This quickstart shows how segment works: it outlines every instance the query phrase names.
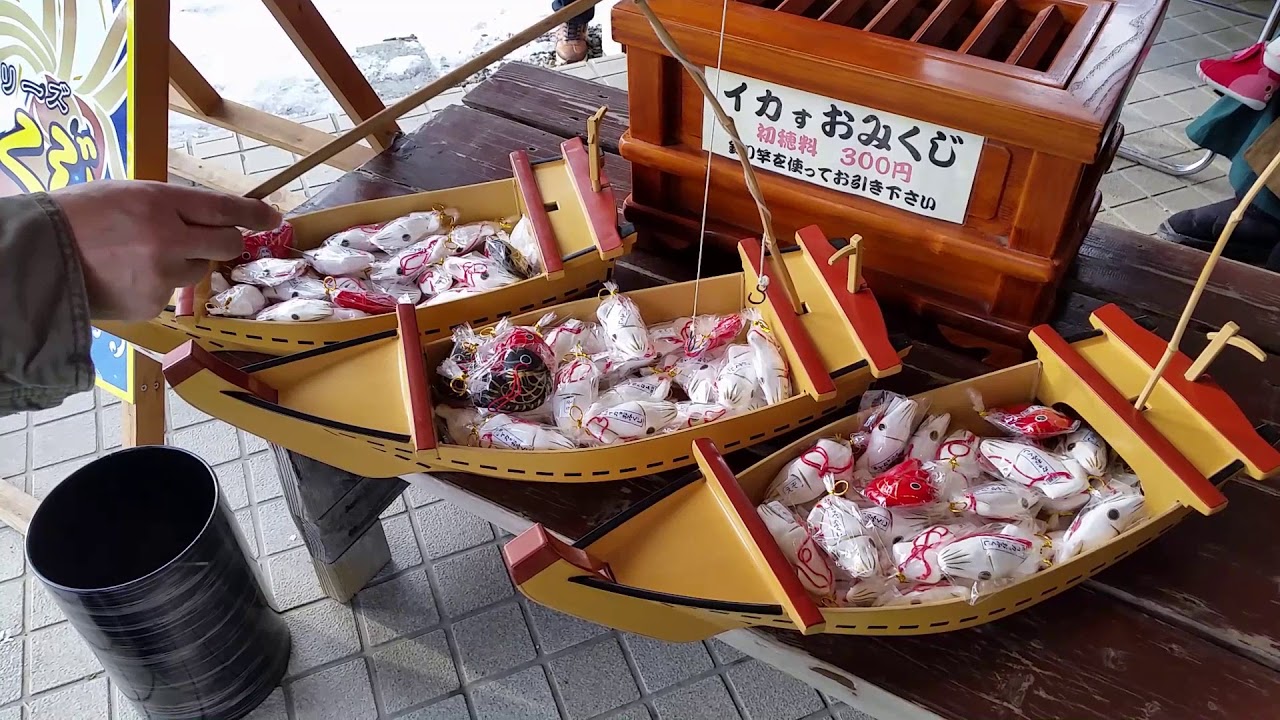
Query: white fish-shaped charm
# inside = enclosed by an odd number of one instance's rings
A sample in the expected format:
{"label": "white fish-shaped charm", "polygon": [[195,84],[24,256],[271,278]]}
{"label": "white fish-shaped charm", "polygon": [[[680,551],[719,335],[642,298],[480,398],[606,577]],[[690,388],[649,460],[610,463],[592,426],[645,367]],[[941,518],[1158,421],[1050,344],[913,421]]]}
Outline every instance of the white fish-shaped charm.
{"label": "white fish-shaped charm", "polygon": [[926,529],[910,541],[895,543],[892,547],[892,553],[899,575],[909,581],[928,584],[938,583],[944,579],[938,560],[938,552],[958,537],[956,526],[934,525]]}
{"label": "white fish-shaped charm", "polygon": [[[601,409],[618,406],[624,403],[638,401],[646,401],[653,402],[666,400],[669,393],[669,386],[659,382],[655,383],[648,378],[629,378],[618,383],[599,395],[597,403]],[[696,403],[700,405],[707,405],[702,403]]]}
{"label": "white fish-shaped charm", "polygon": [[457,300],[467,298],[485,292],[479,289],[464,287],[456,287],[440,293],[423,302],[423,306],[431,306],[440,305]]}
{"label": "white fish-shaped charm", "polygon": [[830,597],[834,590],[836,576],[827,557],[793,512],[775,500],[759,506],[758,513],[785,556],[794,568],[801,583],[810,594],[819,597]]}
{"label": "white fish-shaped charm", "polygon": [[372,264],[369,274],[370,279],[381,282],[417,282],[428,268],[437,266],[448,256],[447,245],[447,237],[442,235],[433,235],[393,254],[385,260],[380,260]]}
{"label": "white fish-shaped charm", "polygon": [[442,265],[431,265],[426,268],[418,278],[418,287],[424,298],[431,298],[439,295],[451,289],[454,284],[453,278]]}
{"label": "white fish-shaped charm", "polygon": [[937,461],[948,465],[971,482],[978,480],[983,473],[979,447],[980,437],[970,431],[962,429],[951,433],[939,446],[936,453]]}
{"label": "white fish-shaped charm", "polygon": [[523,256],[530,271],[534,276],[543,272],[543,267],[540,247],[534,234],[532,221],[526,216],[521,216],[518,222],[516,222],[507,240],[509,244]]}
{"label": "white fish-shaped charm", "polygon": [[941,573],[949,579],[975,582],[1005,579],[1034,574],[1040,558],[1034,538],[1021,535],[1016,526],[1009,525],[999,532],[980,532],[959,538],[943,547],[938,553],[938,562]]}
{"label": "white fish-shaped charm", "polygon": [[919,403],[911,399],[898,397],[892,400],[889,407],[870,432],[870,437],[866,451],[859,460],[859,467],[865,468],[873,475],[878,475],[896,464],[901,457],[911,438]]}
{"label": "white fish-shaped charm", "polygon": [[810,528],[817,528],[815,538],[836,564],[856,578],[869,578],[881,574],[882,552],[877,542],[877,532],[864,520],[860,508],[851,501],[836,495],[828,495],[820,499],[808,516],[807,521]]}
{"label": "white fish-shaped charm", "polygon": [[969,512],[985,518],[999,519],[1028,518],[1034,516],[1038,504],[1042,499],[1037,493],[1023,486],[1003,481],[994,481],[975,486],[952,497],[950,504],[952,510],[958,512]]}
{"label": "white fish-shaped charm", "polygon": [[693,427],[718,420],[726,416],[730,411],[729,409],[715,404],[707,404],[682,401],[676,403],[677,411],[677,427],[681,429]]}
{"label": "white fish-shaped charm", "polygon": [[267,301],[262,292],[255,286],[242,284],[233,286],[211,297],[205,307],[208,314],[214,316],[224,316],[245,318],[255,316],[266,307]]}
{"label": "white fish-shaped charm", "polygon": [[481,290],[491,290],[518,282],[519,278],[509,272],[498,263],[478,253],[471,253],[458,257],[447,257],[443,262],[444,267],[454,279],[457,284]]}
{"label": "white fish-shaped charm", "polygon": [[689,336],[693,327],[693,319],[689,317],[682,317],[671,321],[653,326],[648,330],[655,353],[661,356],[678,352],[683,354]]}
{"label": "white fish-shaped charm", "polygon": [[261,321],[294,322],[305,322],[321,320],[330,318],[333,313],[333,305],[328,301],[297,298],[266,307],[254,319]]}
{"label": "white fish-shaped charm", "polygon": [[468,254],[481,249],[488,238],[498,236],[501,229],[497,223],[483,221],[454,227],[448,234],[449,253],[458,256]]}
{"label": "white fish-shaped charm", "polygon": [[1035,446],[1019,442],[997,439],[983,439],[979,446],[982,456],[997,469],[1004,478],[1035,489],[1051,499],[1059,499],[1085,491],[1088,486],[1087,474],[1075,459],[1061,457]]}
{"label": "white fish-shaped charm", "polygon": [[391,296],[401,303],[418,304],[422,298],[422,293],[419,287],[413,283],[379,281],[375,280],[370,282],[376,290]]}
{"label": "white fish-shaped charm", "polygon": [[231,272],[231,282],[239,284],[250,284],[262,287],[273,287],[291,279],[299,277],[306,272],[308,265],[307,261],[303,259],[282,259],[269,257],[251,261],[233,268]]}
{"label": "white fish-shaped charm", "polygon": [[1066,436],[1061,445],[1060,450],[1063,454],[1076,460],[1087,473],[1092,476],[1100,476],[1106,471],[1108,464],[1108,448],[1104,439],[1090,427],[1084,426]]}
{"label": "white fish-shaped charm", "polygon": [[381,250],[369,240],[383,228],[383,224],[379,223],[352,227],[329,236],[324,242],[325,245],[335,246],[354,249],[372,253]]}
{"label": "white fish-shaped charm", "polygon": [[368,269],[374,261],[374,257],[371,253],[337,245],[322,245],[314,249],[303,252],[304,257],[319,274],[327,276],[350,275],[363,272]]}
{"label": "white fish-shaped charm", "polygon": [[557,427],[563,432],[572,437],[579,437],[583,432],[588,413],[597,400],[599,376],[599,369],[588,357],[583,356],[572,358],[560,367],[556,374],[556,388],[552,395],[552,413]]}
{"label": "white fish-shaped charm", "polygon": [[828,491],[828,481],[832,488],[839,480],[847,483],[852,480],[853,464],[852,448],[846,443],[836,439],[821,438],[812,446],[780,470],[766,491],[765,498],[781,500],[787,506],[795,506],[812,501]]}
{"label": "white fish-shaped charm", "polygon": [[210,275],[210,291],[215,294],[223,292],[230,289],[231,285],[223,275],[222,273],[216,272],[212,272]]}
{"label": "white fish-shaped charm", "polygon": [[624,359],[635,360],[653,358],[655,354],[646,325],[634,300],[619,293],[616,284],[607,281],[604,286],[609,294],[602,300],[597,310],[597,316],[615,354]]}
{"label": "white fish-shaped charm", "polygon": [[479,446],[518,450],[567,450],[576,448],[576,443],[560,432],[557,428],[521,420],[505,414],[497,414],[486,419],[479,429]]}
{"label": "white fish-shaped charm", "polygon": [[715,381],[715,402],[734,410],[746,410],[752,401],[753,393],[758,385],[754,369],[753,351],[747,345],[729,345],[725,353],[725,361]]}
{"label": "white fish-shaped charm", "polygon": [[771,405],[787,399],[792,395],[792,387],[785,356],[770,328],[756,308],[750,308],[743,313],[750,323],[747,335],[747,342],[753,352],[753,370],[764,397],[765,403]]}
{"label": "white fish-shaped charm", "polygon": [[369,238],[368,242],[379,250],[389,253],[395,253],[425,239],[430,236],[441,234],[452,221],[444,212],[434,211],[415,212],[388,222]]}
{"label": "white fish-shaped charm", "polygon": [[702,357],[707,353],[717,348],[724,346],[734,340],[740,333],[745,324],[744,317],[740,312],[727,315],[701,315],[693,318],[686,334],[684,352],[687,357]]}
{"label": "white fish-shaped charm", "polygon": [[926,508],[914,507],[901,507],[887,508],[876,505],[862,509],[863,518],[879,533],[882,546],[891,547],[898,543],[909,542],[936,522],[938,518]]}
{"label": "white fish-shaped charm", "polygon": [[1041,501],[1040,509],[1048,513],[1055,514],[1061,514],[1072,513],[1078,510],[1088,503],[1094,497],[1092,493],[1086,491],[1080,493],[1056,499],[1045,498]]}
{"label": "white fish-shaped charm", "polygon": [[277,301],[282,301],[297,298],[320,300],[327,300],[330,295],[330,289],[322,279],[308,274],[285,281],[273,287],[264,288],[263,295],[269,299]]}
{"label": "white fish-shaped charm", "polygon": [[444,422],[445,432],[451,443],[459,445],[478,446],[480,441],[479,431],[483,418],[479,410],[473,407],[466,407],[456,408],[445,405],[438,405],[435,410],[436,415]]}
{"label": "white fish-shaped charm", "polygon": [[716,388],[716,382],[720,374],[720,370],[723,365],[723,358],[713,357],[708,357],[700,359],[690,358],[679,361],[676,366],[676,383],[682,388],[692,401],[702,403],[713,403],[717,401]]}
{"label": "white fish-shaped charm", "polygon": [[1117,493],[1085,508],[1070,525],[1058,546],[1057,562],[1061,563],[1103,546],[1141,521],[1146,516],[1144,496],[1137,493]]}
{"label": "white fish-shaped charm", "polygon": [[945,413],[941,415],[929,415],[912,436],[907,448],[906,455],[924,461],[932,461],[937,459],[937,453],[940,446],[946,437],[946,433],[950,423],[950,413]]}
{"label": "white fish-shaped charm", "polygon": [[580,346],[583,352],[592,356],[608,349],[607,339],[601,326],[593,322],[585,322],[576,318],[568,318],[562,323],[545,332],[544,338],[556,359],[563,358],[571,353],[575,346]]}
{"label": "white fish-shaped charm", "polygon": [[331,320],[346,320],[370,317],[368,313],[352,308],[346,308],[334,306],[332,310]]}
{"label": "white fish-shaped charm", "polygon": [[667,402],[631,401],[609,408],[594,410],[586,423],[586,430],[597,442],[607,445],[633,440],[657,434],[675,425],[678,419],[678,411],[675,403]]}

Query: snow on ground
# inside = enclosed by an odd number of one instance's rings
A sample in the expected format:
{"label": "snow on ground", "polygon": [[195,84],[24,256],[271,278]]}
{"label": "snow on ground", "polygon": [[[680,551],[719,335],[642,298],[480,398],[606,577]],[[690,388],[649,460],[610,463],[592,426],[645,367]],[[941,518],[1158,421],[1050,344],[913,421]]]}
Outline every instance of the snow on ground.
{"label": "snow on ground", "polygon": [[[396,100],[509,37],[552,12],[550,0],[313,0],[314,4],[386,103]],[[188,58],[226,98],[285,117],[298,118],[342,111],[260,0],[171,0],[171,37]],[[507,58],[549,64],[553,45],[550,34],[514,52]],[[178,142],[210,132],[210,127],[171,113],[171,139]],[[611,37],[608,13],[616,0],[606,0],[597,7],[593,25],[601,26],[605,55],[622,51]]]}

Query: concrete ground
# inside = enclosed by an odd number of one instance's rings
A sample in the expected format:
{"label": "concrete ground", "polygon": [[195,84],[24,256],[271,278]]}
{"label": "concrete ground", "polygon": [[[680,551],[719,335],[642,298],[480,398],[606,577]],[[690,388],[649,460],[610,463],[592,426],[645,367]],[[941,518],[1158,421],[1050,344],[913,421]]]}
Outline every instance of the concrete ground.
{"label": "concrete ground", "polygon": [[[169,393],[169,442],[199,453],[211,463],[294,634],[294,654],[286,682],[253,716],[253,720],[484,719],[686,718],[772,720],[866,717],[828,702],[820,693],[719,643],[668,645],[585,623],[531,604],[512,589],[499,555],[503,539],[492,526],[412,488],[382,518],[394,562],[348,607],[323,598],[284,502],[272,459],[264,442],[199,413]],[[121,720],[140,716],[112,687],[98,663],[25,568],[20,535],[0,525],[0,720]],[[1196,156],[1182,129],[1214,99],[1194,74],[1197,59],[1229,53],[1254,42],[1262,23],[1254,17],[1175,0],[1123,113],[1131,144],[1179,163]],[[120,444],[120,406],[107,395],[90,391],[46,412],[0,419],[0,477],[41,497],[70,472]],[[1189,178],[1173,178],[1119,159],[1104,179],[1105,221],[1150,233],[1171,212],[1230,197],[1221,158],[1210,169]],[[226,133],[179,146],[185,151],[253,175],[270,173],[292,162],[291,154]],[[625,88],[625,58],[612,57],[566,67],[566,72]],[[462,96],[460,90],[439,98],[401,122],[410,131]],[[338,177],[338,172],[324,167],[307,175],[292,188],[311,195]],[[351,125],[345,117],[324,116],[308,122],[331,133]],[[1263,15],[1271,7],[1263,0],[1248,0],[1235,7]]]}

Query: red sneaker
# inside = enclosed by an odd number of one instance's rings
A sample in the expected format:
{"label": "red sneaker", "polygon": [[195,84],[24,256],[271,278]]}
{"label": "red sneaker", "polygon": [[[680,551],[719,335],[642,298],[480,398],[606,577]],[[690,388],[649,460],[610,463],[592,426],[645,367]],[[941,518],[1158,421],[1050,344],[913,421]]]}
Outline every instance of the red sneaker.
{"label": "red sneaker", "polygon": [[1264,43],[1260,42],[1224,60],[1214,59],[1202,59],[1197,66],[1198,75],[1214,89],[1256,111],[1262,110],[1271,99],[1280,81],[1280,76],[1265,63]]}

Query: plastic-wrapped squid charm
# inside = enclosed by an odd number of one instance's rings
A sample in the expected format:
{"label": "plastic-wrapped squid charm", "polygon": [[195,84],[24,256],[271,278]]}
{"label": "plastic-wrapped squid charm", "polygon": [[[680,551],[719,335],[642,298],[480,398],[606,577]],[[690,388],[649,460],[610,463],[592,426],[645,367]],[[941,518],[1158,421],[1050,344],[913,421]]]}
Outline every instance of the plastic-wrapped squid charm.
{"label": "plastic-wrapped squid charm", "polygon": [[374,261],[374,257],[371,253],[337,245],[322,245],[314,249],[303,252],[304,257],[317,272],[326,276],[349,275],[364,272]]}
{"label": "plastic-wrapped squid charm", "polygon": [[820,499],[808,515],[807,522],[810,528],[818,528],[815,538],[835,563],[856,578],[869,578],[880,575],[883,551],[878,543],[878,535],[873,527],[864,519],[860,508],[851,501],[836,495],[828,495]]}
{"label": "plastic-wrapped squid charm", "polygon": [[631,360],[650,359],[656,355],[646,326],[638,307],[631,298],[618,293],[617,285],[608,281],[604,285],[608,294],[600,303],[597,309],[597,316],[614,352],[622,359]]}
{"label": "plastic-wrapped squid charm", "polygon": [[853,466],[853,451],[848,443],[837,439],[821,438],[797,458],[791,461],[777,474],[765,493],[765,498],[781,500],[785,505],[794,506],[809,502],[829,491],[835,491],[838,483],[843,482],[847,485],[852,480]]}
{"label": "plastic-wrapped squid charm", "polygon": [[593,410],[586,423],[586,430],[597,442],[607,445],[638,439],[657,434],[675,425],[678,419],[678,409],[674,403],[662,401],[630,401],[613,407]]}
{"label": "plastic-wrapped squid charm", "polygon": [[753,353],[753,369],[763,394],[766,404],[772,405],[787,399],[792,395],[792,386],[785,357],[768,325],[763,319],[758,309],[749,307],[743,314],[750,323],[747,335],[747,342]]}
{"label": "plastic-wrapped squid charm", "polygon": [[552,412],[557,427],[568,436],[578,438],[585,435],[584,426],[588,413],[597,400],[599,377],[599,368],[585,355],[573,356],[556,371],[556,387],[552,397]]}
{"label": "plastic-wrapped squid charm", "polygon": [[938,458],[938,450],[944,440],[950,421],[950,413],[945,413],[941,415],[931,415],[926,418],[912,436],[906,451],[907,456],[923,461],[932,461]]}
{"label": "plastic-wrapped squid charm", "polygon": [[583,352],[591,356],[605,351],[608,346],[603,330],[597,323],[584,322],[576,318],[568,318],[562,323],[545,332],[544,337],[555,358],[563,358],[571,352],[575,346],[580,345]]}
{"label": "plastic-wrapped squid charm", "polygon": [[979,445],[981,438],[968,430],[960,429],[948,436],[937,449],[936,456],[939,462],[946,464],[971,482],[979,479],[983,473]]}
{"label": "plastic-wrapped squid charm", "polygon": [[418,285],[411,283],[376,281],[370,281],[376,290],[396,299],[398,303],[407,303],[416,305],[422,298],[422,293]]}
{"label": "plastic-wrapped squid charm", "polygon": [[302,259],[261,258],[232,268],[230,280],[234,283],[241,284],[250,284],[262,287],[272,287],[292,279],[299,277],[305,273],[308,267],[307,261]]}
{"label": "plastic-wrapped squid charm", "polygon": [[936,523],[938,519],[928,507],[901,507],[885,508],[878,505],[862,509],[863,518],[879,533],[882,546],[891,547],[895,544],[912,540],[927,528]]}
{"label": "plastic-wrapped squid charm", "polygon": [[236,285],[211,297],[206,306],[206,310],[211,316],[248,317],[254,317],[266,307],[267,301],[263,294],[257,287],[250,285]]}
{"label": "plastic-wrapped squid charm", "polygon": [[299,277],[287,280],[273,287],[263,288],[263,295],[269,300],[282,301],[295,298],[300,298],[318,300],[328,300],[331,290],[322,279],[309,274],[305,274]]}
{"label": "plastic-wrapped squid charm", "polygon": [[694,317],[686,330],[684,350],[686,357],[701,357],[708,352],[731,342],[740,334],[745,323],[743,315],[738,312],[727,315],[703,315]]}
{"label": "plastic-wrapped squid charm", "polygon": [[965,525],[934,525],[927,528],[910,541],[897,543],[892,546],[892,554],[900,576],[910,581],[933,584],[945,579],[938,562],[938,552],[962,534],[967,534],[973,527]]}
{"label": "plastic-wrapped squid charm", "polygon": [[1027,576],[1035,573],[1042,564],[1037,539],[1017,525],[1010,524],[1001,526],[997,525],[959,538],[940,549],[937,556],[939,569],[942,574],[953,581],[981,582]]}
{"label": "plastic-wrapped squid charm", "polygon": [[331,318],[333,311],[333,305],[328,301],[297,298],[284,301],[278,304],[269,306],[256,315],[255,319],[261,321],[291,322],[304,322],[321,320]]}
{"label": "plastic-wrapped squid charm", "polygon": [[457,257],[448,257],[444,259],[443,266],[458,284],[480,290],[491,290],[518,282],[519,278],[509,272],[497,262],[477,253],[472,253]]}
{"label": "plastic-wrapped squid charm", "polygon": [[746,345],[729,345],[725,351],[725,361],[719,372],[715,382],[715,402],[736,411],[746,410],[751,405],[754,393],[759,384],[754,371],[754,354],[751,348]]}
{"label": "plastic-wrapped squid charm", "polygon": [[435,266],[447,257],[447,236],[435,235],[418,242],[395,253],[385,260],[372,263],[369,275],[371,280],[389,282],[416,282],[431,267]]}
{"label": "plastic-wrapped squid charm", "polygon": [[715,421],[724,417],[729,413],[728,409],[718,405],[682,401],[676,403],[677,415],[677,421],[676,426],[681,429],[693,427]]}
{"label": "plastic-wrapped squid charm", "polygon": [[699,359],[689,358],[683,359],[677,363],[675,381],[685,392],[691,401],[707,404],[716,402],[717,398],[716,389],[716,383],[724,363],[724,357],[718,357],[714,356]]}
{"label": "plastic-wrapped squid charm", "polygon": [[864,468],[873,474],[880,473],[892,467],[902,455],[911,438],[916,416],[919,406],[917,401],[902,397],[895,397],[889,404],[887,409],[871,429],[867,450],[859,460],[859,467]]}
{"label": "plastic-wrapped squid charm", "polygon": [[956,512],[969,512],[985,518],[998,519],[1031,518],[1036,513],[1037,504],[1042,500],[1038,494],[1024,486],[1004,481],[994,481],[981,484],[952,497],[950,504],[951,509]]}
{"label": "plastic-wrapped squid charm", "polygon": [[355,226],[329,236],[324,242],[324,245],[343,247],[371,253],[381,250],[369,240],[383,228],[383,223]]}
{"label": "plastic-wrapped squid charm", "polygon": [[1103,546],[1141,521],[1146,515],[1144,496],[1136,492],[1121,492],[1096,501],[1083,509],[1068,528],[1059,545],[1056,560],[1060,563]]}
{"label": "plastic-wrapped squid charm", "polygon": [[688,317],[682,317],[650,327],[648,331],[654,351],[657,355],[662,356],[673,353],[679,353],[683,354],[692,329],[693,319]]}
{"label": "plastic-wrapped squid charm", "polygon": [[[432,235],[439,234],[453,223],[453,218],[445,211],[414,212],[386,223],[369,239],[369,243],[384,252],[395,253]],[[453,211],[455,217],[457,211]]]}
{"label": "plastic-wrapped squid charm", "polygon": [[487,418],[478,430],[479,446],[518,450],[567,450],[576,448],[576,444],[555,428],[525,421],[503,414],[497,414]]}
{"label": "plastic-wrapped squid charm", "polygon": [[1089,427],[1082,427],[1063,438],[1059,450],[1063,454],[1076,460],[1087,473],[1092,476],[1100,476],[1105,473],[1108,465],[1108,446],[1101,436]]}
{"label": "plastic-wrapped squid charm", "polygon": [[1013,441],[996,439],[983,439],[979,445],[981,455],[1007,479],[1038,490],[1050,499],[1059,499],[1082,492],[1088,488],[1087,476],[1080,464],[1073,459],[1060,457],[1035,446]]}
{"label": "plastic-wrapped squid charm", "polygon": [[434,298],[450,290],[454,284],[453,278],[442,265],[432,265],[425,268],[418,279],[418,286],[424,298]]}
{"label": "plastic-wrapped squid charm", "polygon": [[801,583],[809,593],[818,597],[830,597],[834,591],[835,575],[827,557],[793,512],[778,502],[772,501],[759,506],[757,512],[784,554],[795,569]]}
{"label": "plastic-wrapped squid charm", "polygon": [[484,247],[486,240],[491,237],[498,237],[502,227],[497,223],[486,221],[482,221],[454,227],[448,234],[449,240],[450,254],[457,256],[468,254],[479,250]]}

